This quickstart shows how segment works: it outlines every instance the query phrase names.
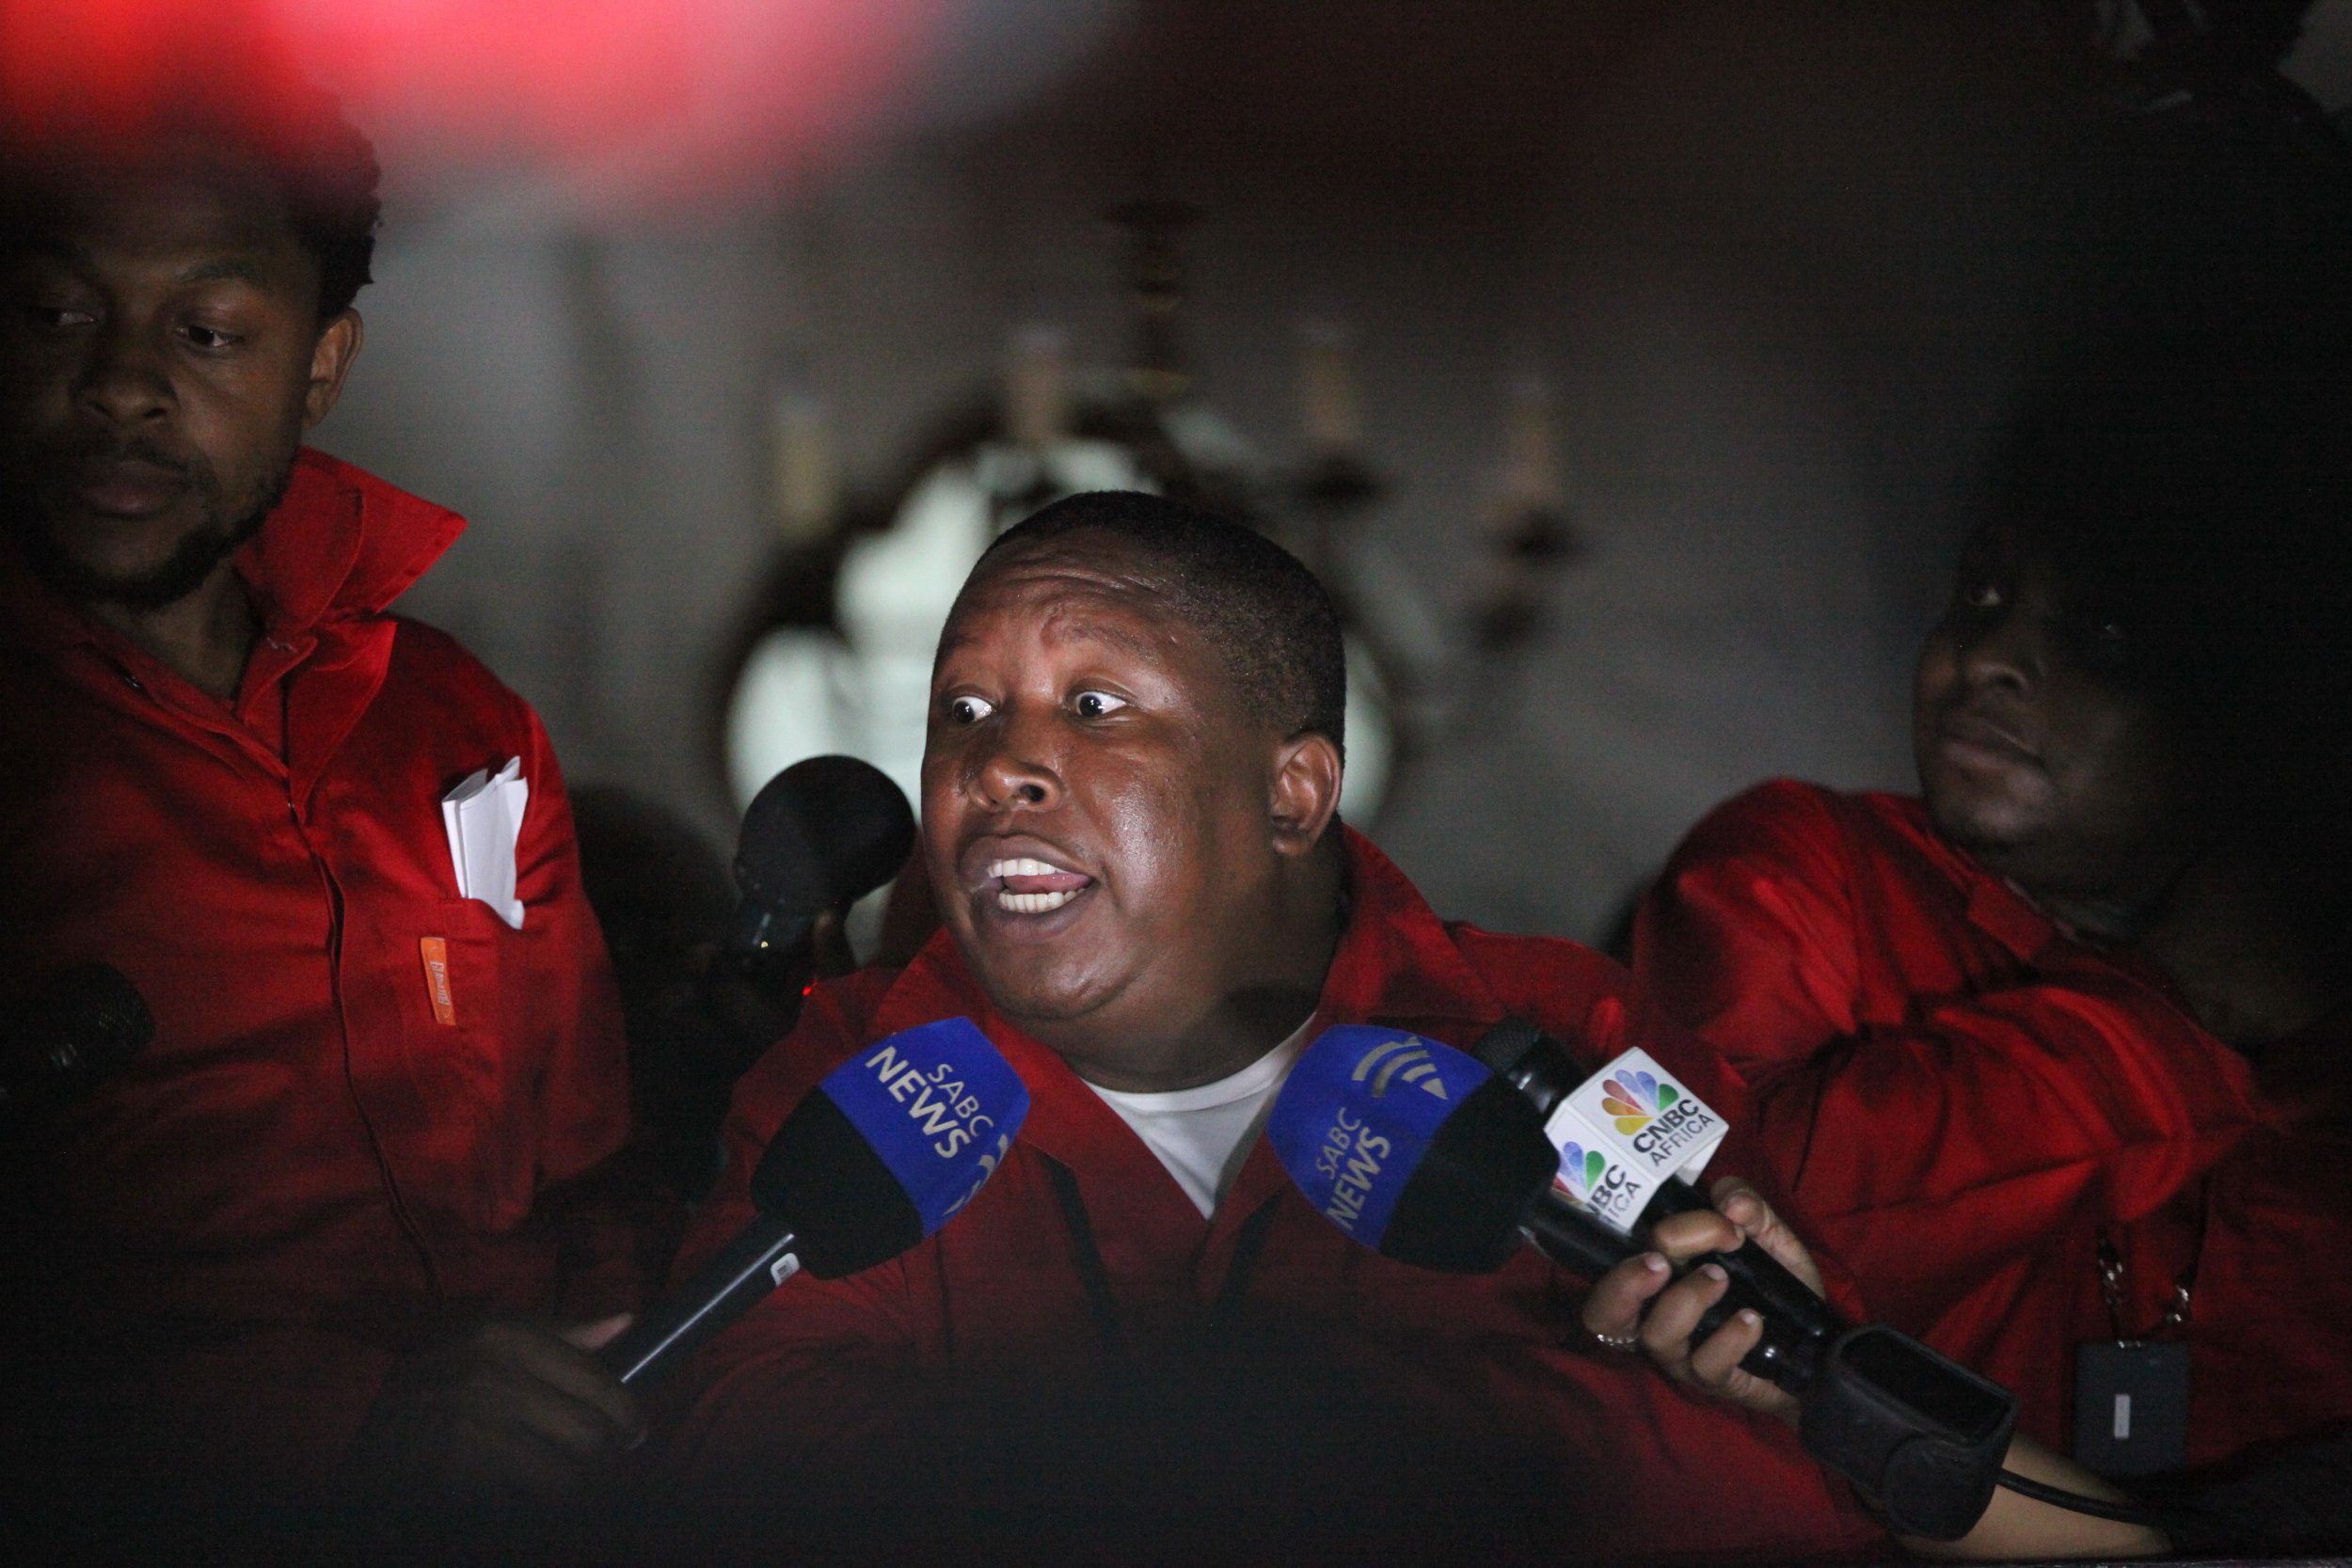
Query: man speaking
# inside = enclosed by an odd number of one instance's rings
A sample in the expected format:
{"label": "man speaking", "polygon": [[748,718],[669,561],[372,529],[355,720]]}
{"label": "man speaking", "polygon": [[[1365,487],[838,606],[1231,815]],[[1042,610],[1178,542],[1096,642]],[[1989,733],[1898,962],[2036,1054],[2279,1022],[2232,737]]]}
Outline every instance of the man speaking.
{"label": "man speaking", "polygon": [[840,1533],[835,1547],[882,1559],[993,1527],[1033,1552],[1057,1529],[1071,1549],[1267,1556],[1274,1544],[1392,1560],[1479,1544],[1507,1556],[1664,1556],[1730,1548],[1786,1556],[1853,1545],[1874,1532],[1783,1433],[1689,1403],[1630,1361],[1589,1354],[1566,1278],[1529,1253],[1490,1276],[1419,1271],[1359,1248],[1295,1192],[1261,1132],[1270,1102],[1305,1041],[1332,1023],[1380,1022],[1467,1047],[1507,1015],[1536,1020],[1596,1063],[1637,1043],[1717,1091],[1705,1063],[1633,998],[1616,968],[1569,942],[1497,936],[1438,920],[1379,851],[1338,824],[1344,678],[1338,622],[1321,585],[1294,559],[1249,530],[1154,497],[1103,493],[1063,500],[1004,534],[966,582],[939,646],[923,780],[923,850],[946,927],[903,972],[869,971],[818,990],[797,1032],[742,1082],[728,1127],[731,1165],[687,1251],[690,1264],[742,1226],[757,1151],[809,1086],[866,1042],[944,1016],[975,1019],[1030,1085],[1031,1115],[1001,1169],[958,1219],[902,1259],[829,1285],[796,1280],[709,1347],[668,1423],[666,1465],[699,1528]]}

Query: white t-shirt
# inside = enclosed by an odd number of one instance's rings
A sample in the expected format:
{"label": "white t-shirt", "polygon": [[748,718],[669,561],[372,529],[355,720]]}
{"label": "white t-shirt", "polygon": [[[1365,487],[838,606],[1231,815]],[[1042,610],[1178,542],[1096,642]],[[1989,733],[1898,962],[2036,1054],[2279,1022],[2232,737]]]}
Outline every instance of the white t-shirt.
{"label": "white t-shirt", "polygon": [[1252,1064],[1221,1080],[1182,1090],[1146,1093],[1118,1091],[1088,1085],[1139,1136],[1207,1219],[1247,1160],[1281,1085],[1307,1039],[1314,1022],[1311,1015],[1295,1033]]}

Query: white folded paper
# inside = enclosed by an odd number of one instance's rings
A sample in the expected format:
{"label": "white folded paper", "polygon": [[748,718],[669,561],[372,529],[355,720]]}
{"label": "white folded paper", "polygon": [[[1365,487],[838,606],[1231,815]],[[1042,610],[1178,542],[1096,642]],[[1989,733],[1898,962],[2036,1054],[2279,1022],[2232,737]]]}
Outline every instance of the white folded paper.
{"label": "white folded paper", "polygon": [[485,902],[514,929],[522,928],[525,909],[516,895],[516,847],[529,796],[529,783],[520,776],[520,757],[515,757],[494,775],[485,768],[477,770],[450,792],[441,803],[459,895]]}

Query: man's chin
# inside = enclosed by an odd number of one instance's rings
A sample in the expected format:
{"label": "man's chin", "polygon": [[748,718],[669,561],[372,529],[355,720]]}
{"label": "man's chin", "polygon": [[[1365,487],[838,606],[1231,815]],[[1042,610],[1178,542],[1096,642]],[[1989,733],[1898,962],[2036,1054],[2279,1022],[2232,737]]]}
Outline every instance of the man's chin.
{"label": "man's chin", "polygon": [[201,588],[243,545],[257,535],[284,493],[282,481],[268,495],[231,522],[224,523],[215,514],[191,522],[162,556],[135,563],[92,560],[74,552],[60,541],[58,529],[34,522],[17,531],[32,569],[54,592],[72,602],[144,612],[159,610],[183,600]]}

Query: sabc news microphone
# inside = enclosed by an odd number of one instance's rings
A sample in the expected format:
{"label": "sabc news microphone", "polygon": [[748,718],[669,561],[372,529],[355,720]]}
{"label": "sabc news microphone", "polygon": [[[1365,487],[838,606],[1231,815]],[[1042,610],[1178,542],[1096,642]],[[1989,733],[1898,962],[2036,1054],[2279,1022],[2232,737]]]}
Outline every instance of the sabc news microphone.
{"label": "sabc news microphone", "polygon": [[764,1152],[749,1184],[760,1214],[695,1275],[598,1354],[624,1385],[636,1386],[714,1335],[799,1271],[833,1280],[897,1258],[937,1230],[976,1195],[1007,1153],[1029,1108],[1024,1082],[968,1019],[952,1018],[903,1032],[864,1048],[822,1080],[787,1117]]}
{"label": "sabc news microphone", "polygon": [[0,1032],[0,1126],[11,1126],[85,1096],[126,1066],[152,1041],[156,1021],[135,986],[119,970],[101,962],[66,970],[38,990]]}
{"label": "sabc news microphone", "polygon": [[[1271,1114],[1266,1133],[1294,1182],[1325,1217],[1363,1244],[1402,1262],[1450,1272],[1491,1272],[1529,1241],[1568,1271],[1592,1279],[1641,1249],[1569,1198],[1558,1183],[1562,1153],[1545,1132],[1546,1116],[1518,1087],[1464,1053],[1411,1034],[1362,1024],[1327,1029],[1295,1063]],[[1885,1325],[1847,1326],[1816,1301],[1838,1332],[1808,1357],[1809,1326],[1789,1323],[1735,1275],[1724,1299],[1745,1292],[1763,1320],[1765,1339],[1781,1347],[1772,1366],[1801,1402],[1800,1440],[1816,1460],[1847,1478],[1898,1532],[1932,1539],[1956,1540],[1976,1525],[1989,1502],[2017,1419],[2014,1396]],[[2112,1506],[2042,1488],[2033,1496],[2106,1513]]]}
{"label": "sabc news microphone", "polygon": [[903,792],[882,771],[853,756],[822,754],[787,767],[763,786],[745,812],[734,864],[740,898],[724,951],[728,962],[747,976],[770,967],[806,941],[819,913],[841,911],[895,877],[913,852],[915,822]]}

